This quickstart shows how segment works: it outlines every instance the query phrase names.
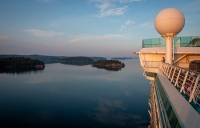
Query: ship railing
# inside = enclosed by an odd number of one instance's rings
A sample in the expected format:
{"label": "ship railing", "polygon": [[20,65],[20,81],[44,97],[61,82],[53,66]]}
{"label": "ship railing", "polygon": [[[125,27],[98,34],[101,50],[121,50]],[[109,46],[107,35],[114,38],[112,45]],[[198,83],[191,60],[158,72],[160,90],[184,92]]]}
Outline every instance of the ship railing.
{"label": "ship railing", "polygon": [[[173,40],[173,46],[177,48],[178,47],[200,47],[200,36],[188,36],[184,37],[175,37]],[[165,47],[166,43],[164,38],[152,38],[150,39],[143,39],[142,44],[142,48],[150,48],[161,47]]]}
{"label": "ship railing", "polygon": [[161,62],[159,69],[160,69],[174,86],[179,90],[181,94],[183,94],[186,99],[190,102],[192,102],[192,101],[199,106],[200,106],[200,73],[198,72],[193,71],[185,69],[168,64],[164,63]]}
{"label": "ship railing", "polygon": [[175,88],[179,90],[182,95],[191,103],[191,102],[199,106],[198,107],[199,109],[200,105],[200,73],[198,72],[193,71],[186,69],[175,66],[165,63],[164,63],[161,61],[148,61],[147,63],[146,61],[144,66],[145,66],[148,68],[156,68],[156,67],[163,72],[163,73],[168,79],[175,87]]}

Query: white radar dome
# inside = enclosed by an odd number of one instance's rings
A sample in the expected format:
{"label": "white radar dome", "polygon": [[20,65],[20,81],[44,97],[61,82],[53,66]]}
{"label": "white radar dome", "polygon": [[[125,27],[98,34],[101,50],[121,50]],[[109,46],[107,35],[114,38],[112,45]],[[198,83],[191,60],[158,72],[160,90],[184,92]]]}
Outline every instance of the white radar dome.
{"label": "white radar dome", "polygon": [[185,21],[184,15],[178,10],[174,8],[167,8],[163,10],[158,13],[155,19],[154,24],[157,31],[159,33],[163,36],[166,35],[175,34],[175,35],[179,33],[182,29],[184,27]]}

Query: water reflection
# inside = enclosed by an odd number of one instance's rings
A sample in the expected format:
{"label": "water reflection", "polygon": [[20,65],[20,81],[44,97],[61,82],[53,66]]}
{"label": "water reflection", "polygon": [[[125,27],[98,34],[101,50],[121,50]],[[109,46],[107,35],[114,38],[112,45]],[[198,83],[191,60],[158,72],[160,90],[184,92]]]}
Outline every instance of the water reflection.
{"label": "water reflection", "polygon": [[119,67],[113,67],[99,66],[92,66],[99,69],[104,69],[108,71],[119,71],[123,68]]}
{"label": "water reflection", "polygon": [[149,121],[147,120],[145,120],[139,115],[132,114],[127,111],[127,105],[121,100],[113,100],[109,99],[99,98],[98,100],[99,104],[97,108],[96,109],[96,113],[94,114],[94,118],[101,123],[112,126],[121,127],[145,127],[148,125]]}
{"label": "water reflection", "polygon": [[0,75],[1,73],[4,74],[14,74],[12,75],[17,74],[24,74],[33,73],[31,72],[35,73],[40,72],[44,70],[44,68],[40,69],[32,68],[9,68],[11,69],[7,68],[5,69],[0,69]]}
{"label": "water reflection", "polygon": [[140,62],[131,60],[129,61],[125,61],[126,66],[122,71],[114,72],[92,68],[91,65],[83,66],[64,65],[59,63],[53,64],[47,64],[44,70],[36,74],[32,73],[16,75],[6,74],[0,74],[0,127],[8,126],[6,127],[12,127],[21,126],[21,128],[26,127],[75,127],[98,128],[109,128],[113,127],[117,128],[138,127],[147,127],[149,121],[148,108],[149,110],[148,101],[150,89],[149,82],[143,78],[139,63]]}
{"label": "water reflection", "polygon": [[88,62],[84,61],[86,62],[61,62],[61,64],[72,65],[78,66],[82,66],[91,65],[92,63],[93,62]]}

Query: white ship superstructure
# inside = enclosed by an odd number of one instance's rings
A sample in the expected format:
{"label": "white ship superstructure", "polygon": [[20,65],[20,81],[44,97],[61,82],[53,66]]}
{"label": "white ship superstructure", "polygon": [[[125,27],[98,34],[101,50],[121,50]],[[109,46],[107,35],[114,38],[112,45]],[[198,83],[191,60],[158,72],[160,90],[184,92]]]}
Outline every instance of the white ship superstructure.
{"label": "white ship superstructure", "polygon": [[[142,43],[142,48],[137,54],[139,55],[141,66],[143,70],[143,75],[150,81],[151,87],[151,93],[149,101],[150,108],[149,112],[151,119],[149,127],[156,128],[167,128],[165,127],[174,128],[179,128],[183,127],[188,128],[200,128],[200,71],[199,73],[200,65],[200,36],[175,37],[177,33],[172,34],[168,33],[166,35],[170,36],[171,42],[169,49],[166,43],[170,43],[168,40],[168,37],[160,38],[144,39]],[[175,9],[168,8],[170,11]],[[180,25],[178,29],[182,29]],[[170,54],[168,51],[171,48]],[[192,69],[194,70],[190,70],[192,65]],[[194,62],[194,65],[191,64]],[[160,35],[164,36],[164,34]]]}

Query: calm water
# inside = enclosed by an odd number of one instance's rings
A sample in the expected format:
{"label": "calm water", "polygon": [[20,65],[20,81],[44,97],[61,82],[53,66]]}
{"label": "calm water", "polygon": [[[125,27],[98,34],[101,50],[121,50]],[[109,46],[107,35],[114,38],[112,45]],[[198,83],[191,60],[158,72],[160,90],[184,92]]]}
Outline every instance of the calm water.
{"label": "calm water", "polygon": [[41,71],[16,74],[0,74],[0,127],[34,127],[38,128],[41,127],[70,128],[74,127],[95,128],[115,128],[119,127],[122,128],[147,127],[150,121],[148,113],[149,106],[148,105],[148,100],[150,93],[150,86],[148,81],[142,76],[142,72],[139,64],[139,60],[127,60],[122,62],[126,64],[125,68],[117,72],[108,71],[91,67],[91,65],[85,66],[78,66],[58,64],[47,64],[45,69]]}

